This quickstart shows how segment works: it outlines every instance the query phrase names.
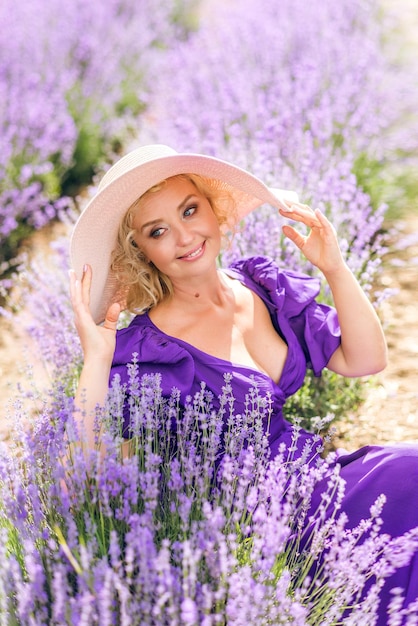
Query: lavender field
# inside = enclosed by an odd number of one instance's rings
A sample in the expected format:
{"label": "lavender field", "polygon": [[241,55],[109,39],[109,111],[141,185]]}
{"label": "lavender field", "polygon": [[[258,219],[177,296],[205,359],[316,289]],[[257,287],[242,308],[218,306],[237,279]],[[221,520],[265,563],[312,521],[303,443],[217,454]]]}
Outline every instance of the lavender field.
{"label": "lavender field", "polygon": [[[303,201],[324,210],[335,225],[348,263],[377,306],[391,294],[375,288],[388,241],[384,218],[395,201],[393,172],[408,173],[411,155],[416,151],[415,88],[407,64],[393,54],[390,38],[397,18],[372,0],[280,0],[207,1],[202,8],[196,0],[110,0],[105,2],[4,0],[0,6],[0,139],[0,256],[2,315],[9,325],[18,320],[48,373],[46,388],[34,390],[26,378],[8,403],[9,435],[0,452],[0,625],[135,624],[147,625],[376,624],[378,591],[397,564],[407,563],[418,544],[415,533],[396,540],[378,536],[383,501],[377,502],[355,534],[345,532],[345,518],[337,513],[343,485],[331,464],[320,459],[322,449],[310,450],[293,465],[284,453],[270,465],[259,426],[265,408],[250,389],[251,410],[244,420],[239,446],[231,440],[220,471],[217,464],[219,426],[205,394],[191,400],[184,426],[174,444],[166,424],[176,416],[177,399],[163,400],[157,380],[138,381],[133,367],[131,385],[137,402],[135,445],[130,459],[122,459],[119,427],[121,389],[113,388],[106,412],[97,415],[106,445],[105,459],[94,453],[86,461],[73,422],[72,396],[82,359],[68,298],[68,237],[75,219],[94,190],[98,176],[124,151],[145,143],[165,143],[181,151],[202,152],[230,160],[260,176],[268,184],[296,190]],[[277,260],[281,266],[313,272],[281,234],[281,218],[267,206],[250,214],[221,260],[224,265],[242,256],[263,253]],[[332,374],[316,387],[311,379],[288,410],[295,423],[295,439],[300,425],[314,429],[361,401],[361,385],[336,381]],[[20,244],[50,224],[61,234],[49,242],[49,255],[26,258]],[[402,606],[402,593],[395,592],[386,624],[416,624],[416,605]],[[300,529],[316,484],[327,479],[329,498],[313,513],[310,536]],[[233,402],[226,385],[221,405],[233,416]],[[169,455],[172,444],[182,449],[178,459]],[[312,574],[317,561],[323,565]]]}

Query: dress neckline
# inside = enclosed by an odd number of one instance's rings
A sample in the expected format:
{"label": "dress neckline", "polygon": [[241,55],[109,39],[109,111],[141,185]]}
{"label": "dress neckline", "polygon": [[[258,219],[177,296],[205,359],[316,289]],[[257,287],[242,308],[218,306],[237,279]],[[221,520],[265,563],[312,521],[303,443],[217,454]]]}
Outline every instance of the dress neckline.
{"label": "dress neckline", "polygon": [[283,367],[278,381],[273,380],[267,373],[262,371],[255,367],[233,362],[210,354],[198,348],[192,344],[186,341],[166,333],[157,326],[152,320],[149,315],[149,310],[139,317],[145,316],[149,325],[160,335],[185,347],[189,352],[193,351],[201,355],[207,359],[211,359],[220,363],[224,363],[229,366],[230,369],[239,369],[254,373],[270,381],[275,386],[281,389],[281,384],[284,374],[289,362],[290,352],[290,347],[288,342],[286,340],[287,352]]}

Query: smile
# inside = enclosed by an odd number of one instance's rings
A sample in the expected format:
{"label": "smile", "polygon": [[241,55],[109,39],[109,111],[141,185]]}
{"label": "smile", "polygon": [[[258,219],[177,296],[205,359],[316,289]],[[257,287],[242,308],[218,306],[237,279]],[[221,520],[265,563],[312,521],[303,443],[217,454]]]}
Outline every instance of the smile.
{"label": "smile", "polygon": [[199,256],[203,252],[205,244],[205,242],[203,242],[199,247],[188,254],[178,258],[184,260],[193,259]]}

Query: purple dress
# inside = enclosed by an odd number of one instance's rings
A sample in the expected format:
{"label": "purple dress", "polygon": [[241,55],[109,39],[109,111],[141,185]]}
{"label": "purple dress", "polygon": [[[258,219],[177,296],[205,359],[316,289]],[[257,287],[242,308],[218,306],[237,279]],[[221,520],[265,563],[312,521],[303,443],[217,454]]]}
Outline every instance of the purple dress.
{"label": "purple dress", "polygon": [[[308,367],[318,376],[340,343],[340,332],[336,313],[333,308],[316,302],[320,287],[320,280],[305,275],[279,270],[275,262],[263,257],[253,257],[235,263],[226,272],[257,294],[263,300],[269,311],[275,328],[288,346],[288,353],[280,381],[276,383],[258,370],[214,357],[179,339],[171,337],[158,329],[146,313],[134,318],[128,327],[119,331],[111,376],[119,374],[123,383],[127,380],[126,364],[132,361],[132,354],[137,352],[140,374],[161,372],[163,393],[170,395],[173,387],[180,389],[182,399],[199,391],[202,380],[213,393],[215,400],[220,395],[225,373],[232,374],[231,384],[236,401],[235,409],[238,414],[243,408],[242,401],[255,378],[259,394],[270,392],[273,404],[269,440],[272,456],[276,454],[281,443],[291,446],[292,426],[283,416],[282,409],[285,401],[301,387]],[[370,507],[383,492],[387,499],[383,511],[384,522],[382,532],[397,536],[418,525],[418,446],[366,446],[351,454],[340,454],[337,461],[341,467],[341,474],[346,482],[346,490],[342,507],[349,517],[349,526],[355,526],[364,518],[368,518]],[[407,603],[418,598],[418,554],[410,565],[399,570],[392,576],[381,594],[381,625],[387,623],[385,606],[391,597],[388,588],[400,587],[405,590]],[[302,441],[311,438],[311,434],[302,432]]]}

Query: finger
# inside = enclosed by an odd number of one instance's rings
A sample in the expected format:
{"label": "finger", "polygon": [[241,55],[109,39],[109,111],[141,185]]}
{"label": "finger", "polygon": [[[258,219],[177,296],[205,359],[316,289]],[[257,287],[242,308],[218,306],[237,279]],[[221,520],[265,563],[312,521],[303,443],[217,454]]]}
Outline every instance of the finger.
{"label": "finger", "polygon": [[83,268],[83,273],[81,281],[82,291],[82,297],[84,304],[88,307],[90,303],[90,294],[92,278],[92,271],[90,265],[85,264]]}
{"label": "finger", "polygon": [[289,210],[285,211],[283,209],[279,209],[280,214],[284,217],[286,217],[305,224],[310,227],[320,227],[321,223],[316,215],[315,211],[312,208],[305,204],[298,203],[294,203],[289,206]]}
{"label": "finger", "polygon": [[109,330],[116,331],[118,321],[121,310],[120,304],[118,303],[111,304],[106,313],[105,319],[103,325],[103,327]]}
{"label": "finger", "polygon": [[69,274],[70,286],[69,284],[70,290],[70,296],[72,301],[73,301],[75,297],[76,287],[76,275],[74,270],[70,269],[68,273]]}
{"label": "finger", "polygon": [[[296,212],[299,210],[303,210],[311,212],[313,212],[312,208],[307,204],[299,202],[294,201],[286,200],[287,211],[294,212],[292,211]],[[286,212],[286,209],[283,210]]]}
{"label": "finger", "polygon": [[81,288],[80,281],[77,279],[75,271],[73,269],[69,270],[70,286],[70,295],[71,303],[74,309],[80,304],[82,303],[81,292]]}
{"label": "finger", "polygon": [[323,227],[328,228],[332,228],[332,224],[331,223],[322,211],[318,208],[316,208],[315,211],[315,215],[316,217]]}
{"label": "finger", "polygon": [[316,209],[315,212],[316,217],[321,224],[322,236],[329,238],[337,238],[336,230],[332,223],[328,219],[322,212],[320,209]]}
{"label": "finger", "polygon": [[306,242],[306,238],[303,236],[291,226],[287,225],[282,226],[282,230],[285,236],[293,242],[294,242],[296,246],[301,250],[304,246]]}

